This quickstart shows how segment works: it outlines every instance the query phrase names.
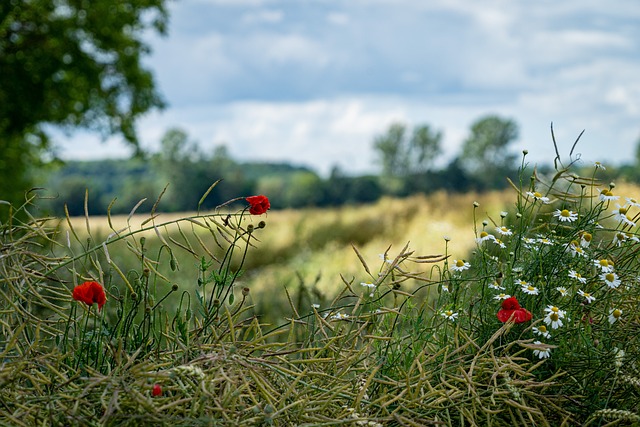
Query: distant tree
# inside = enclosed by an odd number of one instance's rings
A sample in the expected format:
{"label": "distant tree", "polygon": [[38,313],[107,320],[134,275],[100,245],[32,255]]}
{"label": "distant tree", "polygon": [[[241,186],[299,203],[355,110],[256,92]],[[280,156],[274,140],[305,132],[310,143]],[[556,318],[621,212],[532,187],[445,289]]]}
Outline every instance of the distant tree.
{"label": "distant tree", "polygon": [[506,186],[505,177],[513,174],[515,167],[514,163],[517,156],[511,151],[509,146],[518,136],[518,126],[513,120],[491,115],[482,118],[473,123],[470,135],[464,143],[460,159],[460,163],[464,171],[475,181],[477,188],[481,189],[500,188]]}
{"label": "distant tree", "polygon": [[151,29],[164,34],[167,21],[166,0],[94,0],[88,1],[16,0],[1,0],[0,6],[0,160],[0,198],[16,202],[23,198],[24,191],[30,184],[29,169],[37,166],[42,157],[51,148],[46,125],[58,125],[69,129],[80,127],[96,131],[105,136],[119,134],[137,148],[135,125],[138,118],[149,110],[163,105],[150,72],[143,65],[141,59],[150,50],[143,40]]}
{"label": "distant tree", "polygon": [[389,128],[386,133],[375,138],[373,146],[378,155],[378,160],[382,167],[383,184],[388,191],[394,194],[402,194],[406,185],[406,180],[418,174],[422,174],[430,170],[437,156],[441,154],[441,147],[442,133],[434,131],[427,125],[416,126],[411,136],[407,136],[407,126],[401,123],[393,123]]}

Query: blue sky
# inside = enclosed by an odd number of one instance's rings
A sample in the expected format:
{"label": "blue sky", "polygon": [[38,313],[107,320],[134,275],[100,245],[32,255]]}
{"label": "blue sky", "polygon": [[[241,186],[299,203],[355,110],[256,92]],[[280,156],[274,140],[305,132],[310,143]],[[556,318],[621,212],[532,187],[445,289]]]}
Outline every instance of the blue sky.
{"label": "blue sky", "polygon": [[[550,162],[554,155],[548,126],[553,122],[560,148],[566,153],[581,130],[586,130],[577,149],[585,162],[621,163],[633,160],[640,131],[640,4],[624,0],[568,0],[564,1],[468,0],[183,0],[170,3],[171,19],[167,38],[149,37],[153,52],[146,61],[153,71],[169,108],[143,117],[138,126],[143,147],[154,150],[166,129],[180,126],[207,152],[224,142],[237,160],[289,161],[311,167],[324,174],[335,164],[348,173],[360,173],[377,170],[372,140],[397,121],[412,125],[428,124],[444,132],[443,164],[457,154],[474,120],[491,113],[514,119],[520,125],[520,137],[513,150],[529,149],[532,162]],[[124,157],[130,151],[117,137],[101,143],[96,136],[78,132],[68,141],[59,140],[60,154],[66,158]]]}

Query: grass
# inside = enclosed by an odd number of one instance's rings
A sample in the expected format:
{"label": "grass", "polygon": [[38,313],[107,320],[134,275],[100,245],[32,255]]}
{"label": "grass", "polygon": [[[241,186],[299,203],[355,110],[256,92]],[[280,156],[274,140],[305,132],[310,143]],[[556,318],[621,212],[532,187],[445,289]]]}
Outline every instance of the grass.
{"label": "grass", "polygon": [[[0,226],[0,425],[257,425],[348,426],[485,425],[630,425],[640,423],[639,312],[637,205],[616,195],[633,197],[638,187],[613,187],[597,182],[597,167],[589,178],[575,177],[569,165],[558,164],[555,176],[523,176],[510,192],[452,197],[443,193],[400,200],[384,199],[374,205],[336,209],[270,212],[265,216],[250,216],[240,200],[205,213],[95,218],[39,218],[32,214],[36,200],[14,209],[20,214]],[[72,299],[72,290],[87,280],[102,284],[108,299],[103,307]],[[504,309],[506,294],[516,298],[532,319],[501,321],[495,314]],[[611,271],[602,271],[602,259],[614,262]]]}

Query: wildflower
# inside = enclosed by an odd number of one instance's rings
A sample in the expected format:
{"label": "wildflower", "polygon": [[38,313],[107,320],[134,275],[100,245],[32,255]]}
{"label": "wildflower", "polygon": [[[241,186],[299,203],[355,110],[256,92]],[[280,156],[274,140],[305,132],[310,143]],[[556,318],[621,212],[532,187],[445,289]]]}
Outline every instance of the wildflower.
{"label": "wildflower", "polygon": [[250,205],[249,213],[253,215],[260,215],[267,212],[270,208],[270,203],[267,197],[263,195],[258,195],[254,196],[250,196],[245,199]]}
{"label": "wildflower", "polygon": [[162,389],[160,385],[156,383],[156,384],[153,385],[152,390],[152,396],[156,397],[162,395]]}
{"label": "wildflower", "polygon": [[593,237],[592,234],[591,234],[587,232],[582,232],[580,236],[580,246],[584,248],[589,247]]}
{"label": "wildflower", "polygon": [[538,242],[544,245],[550,246],[553,245],[553,241],[547,238],[540,238],[539,237]]}
{"label": "wildflower", "polygon": [[314,303],[310,305],[313,307],[311,308],[318,309],[320,308],[320,304]]}
{"label": "wildflower", "polygon": [[76,286],[73,290],[73,299],[83,302],[90,306],[94,303],[98,303],[98,309],[100,310],[106,302],[106,296],[103,287],[99,283],[92,281],[87,281],[80,285]]}
{"label": "wildflower", "polygon": [[578,274],[575,270],[570,270],[569,273],[569,277],[578,280],[580,283],[585,284],[587,280],[587,279],[583,277],[582,276],[579,272]]}
{"label": "wildflower", "polygon": [[534,286],[530,284],[528,284],[522,286],[521,289],[523,292],[529,295],[538,295],[539,293],[539,289]]}
{"label": "wildflower", "polygon": [[479,237],[475,239],[477,243],[480,244],[486,241],[490,240],[495,239],[495,237],[485,231],[482,231],[479,235]]}
{"label": "wildflower", "polygon": [[471,265],[467,262],[463,260],[454,260],[453,263],[452,267],[451,267],[453,271],[460,272],[469,269]]}
{"label": "wildflower", "polygon": [[501,293],[498,295],[494,296],[494,299],[499,300],[505,300],[511,297],[510,295],[502,293]]}
{"label": "wildflower", "polygon": [[442,290],[445,292],[450,292],[449,284],[442,284]]}
{"label": "wildflower", "polygon": [[585,298],[585,303],[588,304],[589,304],[596,300],[590,293],[585,292],[579,289],[577,293],[584,298]]}
{"label": "wildflower", "polygon": [[623,311],[617,308],[615,308],[611,310],[610,311],[608,318],[610,324],[612,324],[616,322],[621,316]]}
{"label": "wildflower", "polygon": [[445,310],[440,314],[448,320],[453,321],[458,317],[458,313],[456,313],[451,310]]}
{"label": "wildflower", "polygon": [[[542,349],[537,349],[533,350],[533,352],[534,356],[538,356],[540,358],[538,359],[548,358],[550,357],[550,353],[551,349],[549,348],[544,348]],[[539,345],[545,345],[539,341],[536,341],[532,344]]]}
{"label": "wildflower", "polygon": [[600,268],[601,272],[613,272],[614,268],[614,264],[612,261],[605,259],[602,259],[598,260],[594,260],[594,262],[593,262],[596,267]]}
{"label": "wildflower", "polygon": [[636,236],[628,233],[618,232],[613,235],[615,236],[614,237],[612,243],[618,247],[622,246],[623,243],[628,241],[631,240],[637,243],[640,242],[640,239]]}
{"label": "wildflower", "polygon": [[635,223],[629,219],[627,215],[628,209],[628,208],[621,206],[618,204],[616,204],[617,208],[613,212],[614,217],[621,223],[633,227],[635,226]]}
{"label": "wildflower", "polygon": [[546,327],[547,326],[541,325],[540,326],[531,328],[536,335],[544,336],[542,337],[549,339],[551,336]]}
{"label": "wildflower", "polygon": [[506,246],[500,239],[496,238],[494,238],[493,241],[496,244],[501,248],[504,249],[506,248]]}
{"label": "wildflower", "polygon": [[603,166],[601,162],[597,161],[594,163],[594,167],[597,169],[599,169],[606,170],[605,166],[604,165]]}
{"label": "wildflower", "polygon": [[535,191],[537,192],[527,192],[526,195],[533,198],[535,200],[539,200],[544,204],[548,204],[550,203],[550,199],[548,197],[542,196],[539,192]]}
{"label": "wildflower", "polygon": [[[505,290],[505,287],[501,286],[497,281],[495,281],[488,285],[488,286],[490,289],[501,290]],[[640,281],[640,278],[639,279]]]}
{"label": "wildflower", "polygon": [[511,230],[504,226],[500,226],[502,227],[496,227],[496,231],[500,234],[504,236],[510,236],[514,233]]}
{"label": "wildflower", "polygon": [[532,314],[527,310],[521,307],[515,297],[511,297],[504,300],[501,305],[502,308],[497,312],[497,316],[500,321],[504,323],[508,321],[513,318],[515,323],[522,323],[531,320]]}
{"label": "wildflower", "polygon": [[374,292],[377,286],[376,285],[372,283],[367,283],[363,282],[362,281],[361,286],[369,288],[370,293],[369,296],[372,297],[374,296]]}
{"label": "wildflower", "polygon": [[601,191],[599,196],[599,200],[603,201],[607,201],[618,200],[620,196],[615,196],[609,189],[605,189]]}
{"label": "wildflower", "polygon": [[556,287],[556,289],[560,294],[563,297],[568,295],[568,292],[566,288],[564,287]]}
{"label": "wildflower", "polygon": [[583,249],[576,240],[574,240],[570,242],[569,247],[573,256],[580,256],[585,257],[586,255],[585,251]]}
{"label": "wildflower", "polygon": [[349,317],[349,315],[344,313],[339,312],[329,318],[332,320],[347,320]]}
{"label": "wildflower", "polygon": [[612,288],[616,288],[621,284],[621,280],[618,277],[616,273],[610,272],[608,273],[603,273],[599,276],[601,280],[603,280],[608,287],[614,289]]}
{"label": "wildflower", "polygon": [[508,212],[504,211],[500,212],[500,214],[501,218],[505,218],[508,214]]}
{"label": "wildflower", "polygon": [[619,349],[615,346],[613,350],[614,354],[614,365],[618,368],[622,367],[624,360],[625,355],[625,351],[623,349]]}
{"label": "wildflower", "polygon": [[631,206],[640,208],[640,203],[635,199],[630,197],[626,197],[625,199],[627,204]]}
{"label": "wildflower", "polygon": [[569,210],[565,209],[562,210],[558,209],[554,212],[553,216],[557,217],[559,221],[564,222],[572,222],[578,219],[578,214]]}
{"label": "wildflower", "polygon": [[565,317],[565,311],[561,310],[555,306],[550,305],[544,310],[547,314],[543,321],[548,325],[551,325],[552,329],[556,329],[564,325],[561,319]]}

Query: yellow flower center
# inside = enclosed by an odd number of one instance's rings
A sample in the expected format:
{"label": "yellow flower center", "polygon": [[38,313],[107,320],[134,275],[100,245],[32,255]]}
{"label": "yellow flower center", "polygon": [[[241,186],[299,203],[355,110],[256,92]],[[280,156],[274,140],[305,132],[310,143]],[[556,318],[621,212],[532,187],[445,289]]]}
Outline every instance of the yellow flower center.
{"label": "yellow flower center", "polygon": [[540,198],[543,196],[538,192],[534,192],[534,197],[536,198]]}
{"label": "yellow flower center", "polygon": [[636,199],[632,198],[627,199],[629,200],[629,202],[633,203],[637,203]]}
{"label": "yellow flower center", "polygon": [[592,239],[592,235],[589,233],[585,233],[582,235],[582,239],[583,239],[588,242],[590,242]]}
{"label": "yellow flower center", "polygon": [[450,310],[446,310],[448,311],[445,311],[445,314],[449,317],[454,313]]}
{"label": "yellow flower center", "polygon": [[619,212],[621,215],[625,215],[625,217],[628,210],[627,208],[621,207],[620,209],[619,207]]}
{"label": "yellow flower center", "polygon": [[554,322],[559,320],[559,315],[556,313],[551,313],[550,316],[549,316],[552,321],[554,321]]}
{"label": "yellow flower center", "polygon": [[547,331],[547,330],[546,326],[542,325],[538,327],[538,330],[543,333],[546,333]]}
{"label": "yellow flower center", "polygon": [[487,237],[488,235],[488,233],[484,231],[483,230],[480,234],[480,237],[483,238]]}
{"label": "yellow flower center", "polygon": [[459,267],[463,267],[464,265],[464,261],[462,260],[457,260],[456,262],[456,266]]}
{"label": "yellow flower center", "polygon": [[559,309],[557,307],[553,306],[551,309],[551,311],[555,313],[559,312]]}
{"label": "yellow flower center", "polygon": [[612,313],[613,317],[617,319],[618,318],[620,317],[622,313],[621,310],[617,309],[614,309]]}
{"label": "yellow flower center", "polygon": [[612,282],[615,280],[615,276],[611,273],[608,273],[605,277],[606,280],[610,282]]}
{"label": "yellow flower center", "polygon": [[560,213],[561,216],[566,217],[570,217],[570,211],[566,209],[563,209]]}
{"label": "yellow flower center", "polygon": [[530,285],[526,288],[530,291],[534,291],[535,289],[535,287],[531,285]]}
{"label": "yellow flower center", "polygon": [[600,266],[604,267],[608,267],[609,266],[609,262],[605,259],[601,259],[599,262]]}
{"label": "yellow flower center", "polygon": [[589,298],[592,296],[588,293],[584,292],[583,295],[584,297],[588,299]]}
{"label": "yellow flower center", "polygon": [[571,243],[572,246],[576,247],[580,246],[579,245],[578,241],[574,240],[572,240]]}

